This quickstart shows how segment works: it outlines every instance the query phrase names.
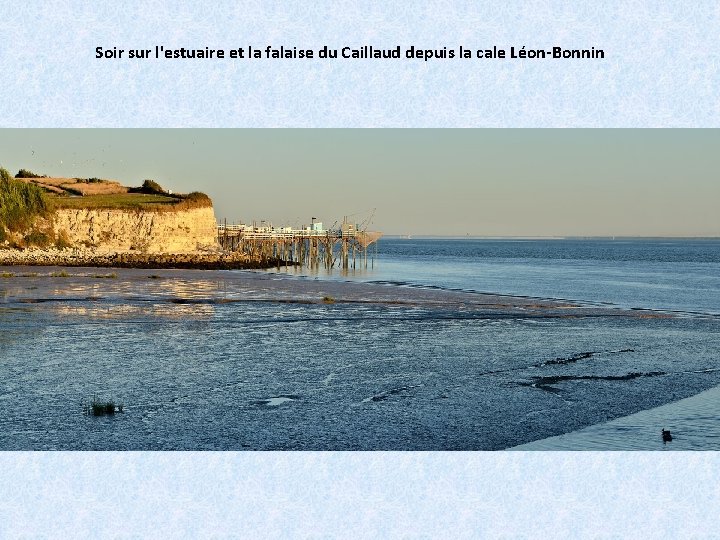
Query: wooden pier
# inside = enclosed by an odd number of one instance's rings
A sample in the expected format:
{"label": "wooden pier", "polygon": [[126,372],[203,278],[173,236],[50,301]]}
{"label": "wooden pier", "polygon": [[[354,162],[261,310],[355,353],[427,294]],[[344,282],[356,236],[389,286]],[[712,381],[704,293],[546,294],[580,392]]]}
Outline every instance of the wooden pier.
{"label": "wooden pier", "polygon": [[381,232],[358,230],[358,226],[345,222],[339,228],[323,231],[321,223],[315,223],[310,227],[295,229],[290,227],[276,228],[272,226],[230,225],[224,223],[218,224],[218,242],[224,250],[243,253],[258,260],[283,260],[287,265],[294,264],[315,268],[324,267],[328,269],[339,267],[343,269],[354,269],[358,265],[374,267],[375,254],[369,253],[371,246],[377,246],[377,242],[382,236]]}

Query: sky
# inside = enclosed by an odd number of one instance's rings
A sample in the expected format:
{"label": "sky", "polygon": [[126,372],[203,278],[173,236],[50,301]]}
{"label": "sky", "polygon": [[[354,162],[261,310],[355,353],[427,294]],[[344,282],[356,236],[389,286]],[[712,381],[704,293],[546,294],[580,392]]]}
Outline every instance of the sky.
{"label": "sky", "polygon": [[561,236],[720,236],[720,130],[681,129],[0,129],[0,165],[14,174],[22,167],[49,176],[109,178],[127,185],[140,185],[146,177],[175,192],[204,191],[213,199],[218,220],[247,223],[264,220],[279,226],[309,224],[312,216],[328,226],[345,218],[360,224],[371,218],[369,229],[401,235],[556,237]]}

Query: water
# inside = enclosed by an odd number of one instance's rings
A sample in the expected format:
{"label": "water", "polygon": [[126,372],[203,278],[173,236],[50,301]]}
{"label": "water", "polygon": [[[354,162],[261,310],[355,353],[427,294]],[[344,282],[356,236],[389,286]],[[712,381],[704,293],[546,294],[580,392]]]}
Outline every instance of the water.
{"label": "water", "polygon": [[[515,450],[563,450],[567,451],[586,450],[647,450],[652,449],[669,451],[686,450],[706,450],[720,447],[720,429],[718,429],[718,411],[720,400],[720,387],[716,387],[688,398],[662,406],[640,412],[605,423],[594,425],[581,430],[517,446]],[[666,442],[662,440],[661,430],[667,429],[671,434],[671,440]]]}
{"label": "water", "polygon": [[[612,303],[623,307],[706,312],[720,315],[720,240],[712,239],[685,240],[572,240],[382,239],[379,245],[380,265],[368,272],[358,266],[347,277],[353,279],[422,284],[514,295],[524,295]],[[337,277],[337,273],[329,275],[319,272],[318,277]]]}
{"label": "water", "polygon": [[[11,268],[14,277],[0,277],[0,449],[285,449],[468,450],[503,449],[574,432],[682,400],[720,385],[719,297],[720,241],[554,241],[382,240],[375,269],[339,274],[219,271],[67,269],[68,277],[52,275],[57,269]],[[718,434],[709,432],[706,407],[694,415],[685,404],[681,425],[672,427],[679,440],[696,425],[692,448],[718,448]],[[124,412],[104,417],[85,416],[81,407],[94,396],[124,403]],[[627,448],[662,448],[658,426],[650,431],[621,429],[628,437]],[[575,448],[597,448],[597,441],[573,443]]]}

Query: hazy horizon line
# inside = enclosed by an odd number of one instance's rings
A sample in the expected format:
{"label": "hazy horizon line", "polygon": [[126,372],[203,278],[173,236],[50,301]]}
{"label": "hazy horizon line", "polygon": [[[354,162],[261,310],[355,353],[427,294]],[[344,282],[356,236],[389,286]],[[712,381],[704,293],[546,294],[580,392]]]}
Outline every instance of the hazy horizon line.
{"label": "hazy horizon line", "polygon": [[615,240],[619,239],[626,240],[630,239],[639,240],[719,240],[720,236],[649,236],[627,235],[596,235],[590,236],[586,235],[544,236],[495,236],[473,235],[439,235],[417,234],[383,234],[383,238],[404,239],[474,239],[497,240],[576,240],[580,239],[595,240]]}

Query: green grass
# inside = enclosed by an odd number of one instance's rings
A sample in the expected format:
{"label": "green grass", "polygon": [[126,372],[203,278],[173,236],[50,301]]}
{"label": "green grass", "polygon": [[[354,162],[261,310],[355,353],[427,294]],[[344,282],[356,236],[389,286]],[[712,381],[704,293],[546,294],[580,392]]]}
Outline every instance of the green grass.
{"label": "green grass", "polygon": [[70,277],[70,274],[65,271],[61,271],[59,272],[54,272],[49,275],[52,277],[58,277],[65,278]]}
{"label": "green grass", "polygon": [[99,195],[90,195],[79,197],[51,196],[50,200],[55,208],[78,209],[112,209],[158,211],[178,211],[196,208],[212,207],[212,201],[208,196],[198,192],[194,192],[187,195],[169,195],[134,193]]}
{"label": "green grass", "polygon": [[329,296],[324,296],[322,300],[323,303],[328,304],[334,304],[336,301],[333,297]]}
{"label": "green grass", "polygon": [[151,206],[173,205],[178,203],[178,199],[167,196],[159,195],[151,195],[136,193],[128,193],[126,194],[95,195],[80,197],[70,197],[52,196],[51,198],[56,208],[83,209],[144,209]]}
{"label": "green grass", "polygon": [[1,273],[0,274],[0,278],[11,278],[15,277],[15,274],[11,272],[3,272]]}

